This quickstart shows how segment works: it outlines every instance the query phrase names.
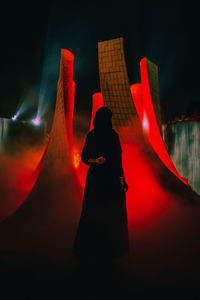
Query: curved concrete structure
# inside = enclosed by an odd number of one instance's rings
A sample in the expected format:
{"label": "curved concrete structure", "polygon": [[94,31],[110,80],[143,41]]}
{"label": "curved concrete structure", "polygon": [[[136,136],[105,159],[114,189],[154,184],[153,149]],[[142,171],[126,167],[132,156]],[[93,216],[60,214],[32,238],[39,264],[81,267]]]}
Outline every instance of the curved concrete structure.
{"label": "curved concrete structure", "polygon": [[20,253],[20,256],[40,253],[40,257],[45,258],[46,255],[57,261],[65,259],[72,254],[72,249],[79,218],[81,205],[80,200],[81,188],[77,179],[72,163],[72,123],[74,103],[74,89],[75,85],[73,81],[73,66],[74,56],[70,51],[62,49],[61,53],[60,70],[60,74],[58,82],[56,107],[49,142],[42,158],[33,176],[37,180],[35,186],[22,206],[11,216],[4,221],[0,226],[0,238],[2,242],[0,250],[11,255],[11,257],[13,252]]}

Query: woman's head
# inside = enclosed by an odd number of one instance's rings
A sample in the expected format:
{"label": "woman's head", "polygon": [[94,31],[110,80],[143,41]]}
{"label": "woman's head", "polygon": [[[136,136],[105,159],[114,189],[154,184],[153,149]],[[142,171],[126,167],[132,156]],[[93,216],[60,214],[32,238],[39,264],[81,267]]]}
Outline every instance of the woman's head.
{"label": "woman's head", "polygon": [[112,128],[112,111],[108,108],[104,106],[100,108],[99,108],[96,113],[94,118],[93,123],[95,129],[107,129]]}

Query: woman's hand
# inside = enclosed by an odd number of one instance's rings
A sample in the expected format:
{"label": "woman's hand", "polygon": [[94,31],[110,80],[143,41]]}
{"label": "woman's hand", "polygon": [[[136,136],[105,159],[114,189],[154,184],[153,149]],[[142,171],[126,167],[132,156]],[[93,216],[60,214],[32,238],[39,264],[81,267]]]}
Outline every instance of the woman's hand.
{"label": "woman's hand", "polygon": [[129,191],[128,190],[128,186],[125,180],[125,177],[124,176],[120,176],[120,179],[121,187],[124,191],[125,192]]}
{"label": "woman's hand", "polygon": [[89,164],[90,163],[93,163],[102,164],[106,162],[106,158],[102,156],[98,158],[97,159],[93,158],[88,159]]}
{"label": "woman's hand", "polygon": [[102,156],[96,159],[96,163],[100,164],[104,164],[106,162],[106,158]]}

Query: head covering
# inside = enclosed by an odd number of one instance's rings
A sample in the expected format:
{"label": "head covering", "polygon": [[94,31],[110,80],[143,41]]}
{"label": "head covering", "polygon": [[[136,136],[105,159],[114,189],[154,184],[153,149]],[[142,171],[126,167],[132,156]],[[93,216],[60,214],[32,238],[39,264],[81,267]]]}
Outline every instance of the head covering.
{"label": "head covering", "polygon": [[104,106],[100,108],[99,108],[96,113],[93,121],[94,129],[104,130],[111,129],[112,129],[112,111],[108,108]]}

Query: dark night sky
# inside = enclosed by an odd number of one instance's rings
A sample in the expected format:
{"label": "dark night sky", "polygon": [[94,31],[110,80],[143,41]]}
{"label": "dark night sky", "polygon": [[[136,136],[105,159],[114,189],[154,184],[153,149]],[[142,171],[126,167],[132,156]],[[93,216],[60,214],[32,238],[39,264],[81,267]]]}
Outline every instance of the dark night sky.
{"label": "dark night sky", "polygon": [[199,92],[199,70],[200,64],[199,60],[200,46],[198,41],[200,28],[197,2],[167,1],[128,1],[124,0],[120,2],[112,1],[91,2],[87,1],[62,2],[56,1],[38,3],[30,1],[25,5],[19,2],[4,4],[0,11],[1,17],[0,21],[1,35],[1,90],[0,117],[11,117],[18,109],[23,102],[26,106],[25,113],[22,118],[32,117],[36,114],[39,101],[42,101],[43,109],[47,110],[55,104],[59,68],[60,48],[67,48],[75,54],[74,77],[76,84],[76,90],[75,107],[77,112],[90,112],[91,106],[92,94],[99,91],[97,48],[97,42],[123,36],[125,52],[130,84],[140,82],[139,73],[139,60],[145,56],[157,64],[159,68],[159,78],[161,105],[162,111],[165,119],[169,119],[187,112],[192,103],[200,103]]}

